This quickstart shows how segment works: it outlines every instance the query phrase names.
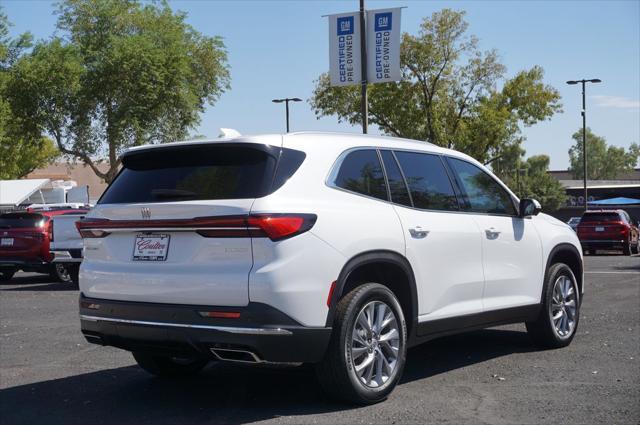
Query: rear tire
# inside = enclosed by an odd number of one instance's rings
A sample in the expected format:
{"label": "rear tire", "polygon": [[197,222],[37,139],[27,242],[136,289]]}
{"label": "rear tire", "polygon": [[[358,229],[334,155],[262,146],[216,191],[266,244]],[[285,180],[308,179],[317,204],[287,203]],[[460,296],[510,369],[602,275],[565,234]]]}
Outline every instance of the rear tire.
{"label": "rear tire", "polygon": [[71,283],[76,287],[78,287],[79,283],[79,269],[80,265],[78,264],[70,264],[66,266],[71,280]]}
{"label": "rear tire", "polygon": [[632,254],[631,243],[632,242],[628,241],[623,245],[623,255],[628,256]]}
{"label": "rear tire", "polygon": [[206,359],[181,359],[173,357],[163,356],[155,356],[147,353],[133,352],[132,354],[139,366],[150,374],[160,377],[171,377],[173,378],[194,375],[204,368],[210,362]]}
{"label": "rear tire", "polygon": [[68,269],[66,265],[61,263],[54,263],[50,272],[50,277],[55,280],[59,282],[66,283],[71,283],[72,279]]}
{"label": "rear tire", "polygon": [[568,346],[575,335],[578,325],[581,300],[577,281],[571,269],[565,263],[555,263],[550,269],[544,287],[542,308],[536,320],[525,323],[528,333],[536,345],[547,348],[558,348]]}
{"label": "rear tire", "polygon": [[0,269],[0,282],[3,282],[10,281],[16,272],[16,270],[14,269]]}
{"label": "rear tire", "polygon": [[339,399],[360,404],[372,404],[385,400],[400,380],[406,359],[407,330],[402,310],[396,296],[385,286],[375,283],[368,283],[354,289],[341,299],[337,304],[330,343],[324,358],[316,367],[319,382],[327,394]]}

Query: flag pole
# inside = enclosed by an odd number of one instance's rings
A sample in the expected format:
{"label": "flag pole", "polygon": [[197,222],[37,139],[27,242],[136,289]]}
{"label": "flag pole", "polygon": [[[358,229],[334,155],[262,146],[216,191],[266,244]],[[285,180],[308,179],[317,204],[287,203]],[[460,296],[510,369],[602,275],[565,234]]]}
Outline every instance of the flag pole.
{"label": "flag pole", "polygon": [[361,108],[362,130],[363,134],[367,134],[368,130],[368,107],[367,84],[367,65],[366,42],[365,17],[365,9],[364,0],[360,0],[360,36],[361,58]]}

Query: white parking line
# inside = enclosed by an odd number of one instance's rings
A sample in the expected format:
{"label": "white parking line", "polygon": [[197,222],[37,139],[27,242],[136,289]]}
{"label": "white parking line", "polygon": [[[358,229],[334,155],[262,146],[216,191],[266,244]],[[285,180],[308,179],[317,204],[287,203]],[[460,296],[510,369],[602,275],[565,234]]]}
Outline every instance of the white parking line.
{"label": "white parking line", "polygon": [[588,274],[640,274],[640,271],[586,271],[583,273]]}

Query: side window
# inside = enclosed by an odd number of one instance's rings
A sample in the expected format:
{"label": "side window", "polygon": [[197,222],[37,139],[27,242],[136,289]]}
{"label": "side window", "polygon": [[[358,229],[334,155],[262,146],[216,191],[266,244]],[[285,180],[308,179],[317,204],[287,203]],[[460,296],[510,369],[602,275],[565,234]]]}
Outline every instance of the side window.
{"label": "side window", "polygon": [[414,206],[421,209],[442,210],[458,210],[458,203],[453,188],[440,157],[436,155],[409,152],[395,151],[396,156],[403,171],[409,187]]}
{"label": "side window", "polygon": [[388,200],[387,190],[382,169],[377,152],[372,149],[354,151],[348,154],[341,163],[340,168],[333,183],[338,187],[365,195],[384,200]]}
{"label": "side window", "polygon": [[391,196],[392,202],[403,205],[412,206],[412,202],[406,184],[392,152],[387,150],[381,150],[381,154],[386,172]]}
{"label": "side window", "polygon": [[512,199],[508,192],[501,186],[488,174],[476,166],[465,161],[453,158],[449,158],[449,162],[457,175],[461,185],[467,210],[473,212],[512,215],[516,215],[515,207]]}

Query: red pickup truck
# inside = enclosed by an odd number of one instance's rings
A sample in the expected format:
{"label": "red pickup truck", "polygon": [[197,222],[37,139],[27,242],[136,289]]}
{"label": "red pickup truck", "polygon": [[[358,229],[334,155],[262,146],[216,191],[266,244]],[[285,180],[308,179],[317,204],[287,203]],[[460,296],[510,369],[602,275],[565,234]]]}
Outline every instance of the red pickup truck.
{"label": "red pickup truck", "polygon": [[607,249],[622,250],[625,255],[630,255],[634,253],[638,253],[639,247],[639,230],[637,226],[637,222],[629,216],[627,212],[623,210],[589,210],[584,213],[577,227],[577,234],[585,254],[589,254],[597,249]]}
{"label": "red pickup truck", "polygon": [[48,211],[27,211],[6,213],[0,215],[0,281],[7,281],[11,279],[16,271],[20,270],[32,272],[47,273],[57,280],[70,283],[71,279],[68,272],[63,264],[52,264],[53,255],[50,251],[50,244],[52,232],[51,225],[51,217],[67,213],[78,213],[78,209],[59,209]]}

